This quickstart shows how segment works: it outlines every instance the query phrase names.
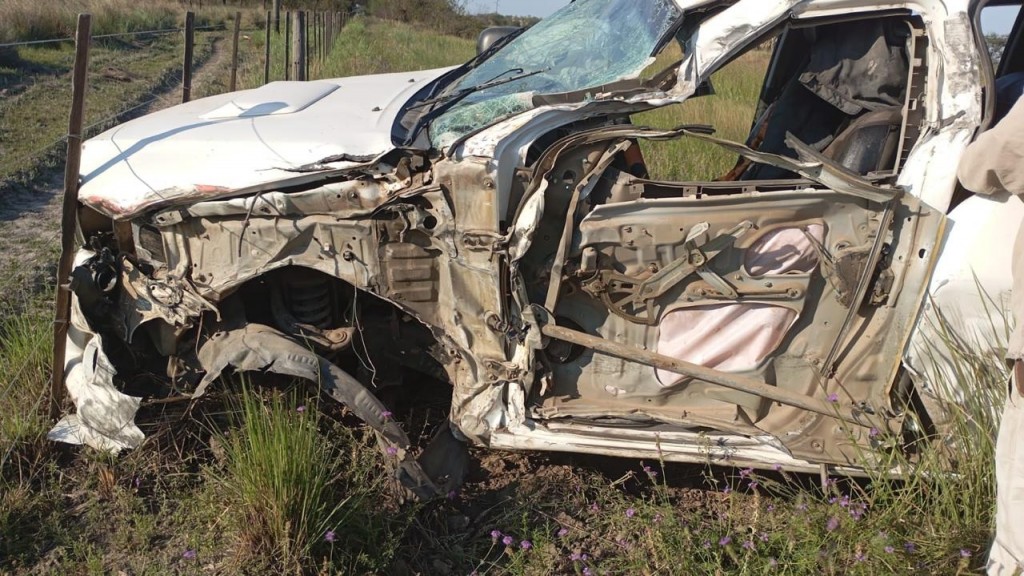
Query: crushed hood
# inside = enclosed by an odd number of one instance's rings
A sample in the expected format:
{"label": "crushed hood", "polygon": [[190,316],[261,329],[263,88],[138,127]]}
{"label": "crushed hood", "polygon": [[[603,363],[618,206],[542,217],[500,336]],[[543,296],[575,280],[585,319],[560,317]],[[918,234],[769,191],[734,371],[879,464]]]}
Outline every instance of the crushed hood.
{"label": "crushed hood", "polygon": [[[216,96],[169,108],[120,125],[86,142],[83,148],[80,201],[113,218],[137,212],[151,204],[186,196],[257,185],[294,176],[292,170],[333,156],[374,157],[392,150],[391,128],[404,103],[419,90],[451,68],[435,70],[306,82],[274,82],[259,88]],[[345,167],[342,162],[331,167]]]}

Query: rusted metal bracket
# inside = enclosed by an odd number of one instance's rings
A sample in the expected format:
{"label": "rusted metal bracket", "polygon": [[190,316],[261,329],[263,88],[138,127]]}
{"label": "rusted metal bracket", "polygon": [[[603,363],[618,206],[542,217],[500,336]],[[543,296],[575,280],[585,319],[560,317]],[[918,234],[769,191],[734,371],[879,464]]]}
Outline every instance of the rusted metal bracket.
{"label": "rusted metal bracket", "polygon": [[865,409],[838,402],[832,402],[779,388],[751,378],[726,373],[656,353],[622,344],[599,337],[551,324],[543,325],[540,332],[545,336],[587,348],[610,356],[687,376],[741,392],[757,395],[766,399],[865,427],[873,427],[879,430],[888,430],[887,419],[878,414]]}

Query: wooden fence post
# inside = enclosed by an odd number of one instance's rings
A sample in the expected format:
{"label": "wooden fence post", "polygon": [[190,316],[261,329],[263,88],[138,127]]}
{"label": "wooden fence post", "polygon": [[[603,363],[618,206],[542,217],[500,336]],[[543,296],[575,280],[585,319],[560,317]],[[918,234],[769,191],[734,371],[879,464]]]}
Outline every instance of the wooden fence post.
{"label": "wooden fence post", "polygon": [[53,355],[51,369],[49,416],[54,420],[59,416],[63,401],[64,365],[66,353],[66,340],[70,322],[71,294],[68,284],[75,253],[75,240],[77,225],[77,208],[83,134],[85,97],[91,36],[91,14],[79,14],[76,33],[75,63],[72,79],[72,104],[69,116],[67,140],[67,155],[64,178],[64,190],[61,225],[61,252],[58,266],[55,314],[53,328]]}
{"label": "wooden fence post", "polygon": [[289,80],[292,78],[291,71],[291,47],[292,42],[291,38],[292,28],[292,12],[288,11],[285,16],[285,25],[284,60],[285,80]]}
{"label": "wooden fence post", "polygon": [[271,43],[271,27],[272,13],[268,10],[266,18],[265,41],[264,82],[264,84],[269,83],[270,73]]}
{"label": "wooden fence post", "polygon": [[281,0],[273,0],[274,23],[275,33],[280,34],[280,24],[281,4]]}
{"label": "wooden fence post", "polygon": [[306,21],[304,11],[295,11],[294,28],[292,37],[293,41],[292,70],[292,79],[301,81],[306,80],[306,32],[305,27]]}
{"label": "wooden fence post", "polygon": [[191,11],[186,12],[185,27],[185,40],[183,64],[182,97],[182,103],[189,102],[191,98],[192,70],[194,43],[194,23],[195,13]]}
{"label": "wooden fence post", "polygon": [[241,11],[236,11],[235,17],[232,46],[232,54],[231,75],[229,87],[229,92],[234,92],[237,88],[238,56],[240,31]]}

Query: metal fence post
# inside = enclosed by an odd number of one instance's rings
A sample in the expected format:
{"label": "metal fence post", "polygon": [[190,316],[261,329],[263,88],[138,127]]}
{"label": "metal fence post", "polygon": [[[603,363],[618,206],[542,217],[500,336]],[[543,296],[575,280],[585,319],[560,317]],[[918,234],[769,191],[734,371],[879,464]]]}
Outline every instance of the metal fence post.
{"label": "metal fence post", "polygon": [[55,420],[60,412],[63,401],[64,366],[67,334],[70,322],[71,294],[68,284],[75,253],[75,239],[77,227],[77,208],[83,134],[85,97],[91,36],[91,14],[79,14],[76,33],[75,64],[72,79],[72,104],[69,116],[67,139],[67,156],[65,168],[61,226],[61,252],[58,266],[56,299],[53,332],[54,343],[51,370],[49,416]]}
{"label": "metal fence post", "polygon": [[271,43],[271,25],[272,13],[268,10],[266,17],[265,42],[264,80],[264,84],[269,83],[270,73]]}
{"label": "metal fence post", "polygon": [[195,13],[191,11],[186,12],[185,27],[185,38],[182,85],[182,103],[189,102],[191,98],[192,70],[194,43],[194,23]]}
{"label": "metal fence post", "polygon": [[285,23],[284,62],[285,80],[289,80],[292,78],[291,73],[291,48],[292,16],[292,12],[288,11],[285,16]]}
{"label": "metal fence post", "polygon": [[304,11],[299,10],[295,14],[293,40],[293,46],[292,75],[293,79],[301,81],[306,80],[306,74],[307,70],[306,65],[306,20]]}
{"label": "metal fence post", "polygon": [[234,92],[237,88],[238,55],[240,31],[241,11],[236,11],[235,17],[232,46],[232,56],[231,75],[229,87],[229,91]]}

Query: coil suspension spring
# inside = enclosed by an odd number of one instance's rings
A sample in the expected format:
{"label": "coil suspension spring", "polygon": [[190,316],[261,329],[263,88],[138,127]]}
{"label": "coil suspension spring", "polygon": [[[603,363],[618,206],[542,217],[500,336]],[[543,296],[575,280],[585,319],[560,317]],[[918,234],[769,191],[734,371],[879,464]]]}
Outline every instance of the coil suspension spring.
{"label": "coil suspension spring", "polygon": [[331,328],[333,323],[333,310],[330,278],[326,275],[312,270],[295,270],[284,277],[282,282],[285,300],[289,311],[298,322],[323,329]]}

